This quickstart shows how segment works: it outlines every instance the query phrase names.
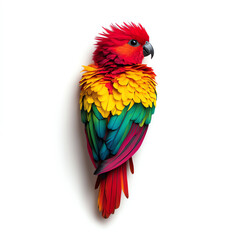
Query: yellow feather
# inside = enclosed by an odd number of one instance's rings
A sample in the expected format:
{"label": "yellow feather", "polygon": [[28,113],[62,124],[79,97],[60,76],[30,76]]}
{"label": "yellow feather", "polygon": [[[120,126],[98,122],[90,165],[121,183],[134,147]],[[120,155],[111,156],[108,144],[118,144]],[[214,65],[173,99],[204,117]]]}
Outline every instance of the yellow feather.
{"label": "yellow feather", "polygon": [[125,106],[124,106],[122,101],[116,101],[116,108],[121,111],[123,110]]}
{"label": "yellow feather", "polygon": [[109,95],[107,92],[106,94],[98,96],[98,98],[101,102],[105,102],[108,101]]}
{"label": "yellow feather", "polygon": [[108,91],[107,87],[104,86],[98,93],[99,95],[103,95],[107,93],[108,93]]}
{"label": "yellow feather", "polygon": [[105,110],[106,112],[107,108],[107,107],[109,99],[109,95],[107,94],[103,96],[100,97],[104,97],[104,100],[101,100],[99,96],[99,100],[101,101],[101,103],[103,110]]}
{"label": "yellow feather", "polygon": [[120,93],[115,89],[113,89],[113,96],[115,100],[120,100],[121,98],[121,93]]}
{"label": "yellow feather", "polygon": [[111,81],[107,79],[104,79],[104,75],[99,74],[99,68],[94,65],[84,66],[84,72],[82,78],[80,82],[81,90],[79,104],[80,102],[80,108],[90,112],[93,102],[96,106],[103,117],[107,118],[110,112],[113,115],[119,115],[125,106],[129,105],[129,109],[136,103],[142,103],[146,107],[151,107],[156,104],[156,88],[155,75],[151,70],[147,70],[143,68],[141,64],[134,67],[130,66],[125,66],[125,73],[123,73],[112,82],[113,85],[112,94],[109,94],[109,91],[105,84]]}
{"label": "yellow feather", "polygon": [[116,115],[119,115],[123,112],[121,110],[116,110]]}
{"label": "yellow feather", "polygon": [[126,106],[130,104],[131,100],[129,99],[125,101],[123,101],[123,104]]}
{"label": "yellow feather", "polygon": [[110,112],[104,111],[101,107],[97,107],[98,110],[104,118],[107,118],[108,117]]}
{"label": "yellow feather", "polygon": [[[79,104],[83,103],[82,102],[83,96],[84,95],[80,94]],[[81,93],[82,93],[82,92],[81,91]]]}
{"label": "yellow feather", "polygon": [[127,86],[123,86],[119,85],[118,87],[118,91],[121,93],[125,92],[127,88],[125,87]]}
{"label": "yellow feather", "polygon": [[142,102],[143,106],[147,108],[148,106],[149,108],[149,103],[147,102]]}
{"label": "yellow feather", "polygon": [[115,89],[118,89],[119,85],[116,81],[115,83],[114,81],[113,86]]}
{"label": "yellow feather", "polygon": [[140,80],[141,78],[141,76],[134,74],[128,74],[130,73],[126,74],[131,78],[135,80],[136,81]]}
{"label": "yellow feather", "polygon": [[144,91],[144,95],[147,100],[149,101],[150,100],[150,96],[147,91]]}
{"label": "yellow feather", "polygon": [[146,102],[146,100],[145,96],[141,93],[135,92],[135,96],[136,94],[140,99],[142,101]]}
{"label": "yellow feather", "polygon": [[88,104],[87,107],[87,112],[89,113],[91,109],[91,105],[93,104]]}
{"label": "yellow feather", "polygon": [[117,79],[120,85],[127,85],[129,81],[130,80],[126,77],[122,77]]}
{"label": "yellow feather", "polygon": [[142,91],[143,93],[143,88],[139,86],[135,88],[137,89],[136,90],[141,93]]}
{"label": "yellow feather", "polygon": [[140,98],[136,95],[136,92],[133,97],[133,101],[137,103],[140,103],[141,102]]}
{"label": "yellow feather", "polygon": [[94,92],[99,92],[103,87],[103,85],[101,84],[95,84],[91,87]]}
{"label": "yellow feather", "polygon": [[92,93],[92,89],[90,88],[89,87],[86,91],[88,95],[91,95]]}
{"label": "yellow feather", "polygon": [[131,100],[128,110],[131,109],[134,104],[134,102],[135,101]]}
{"label": "yellow feather", "polygon": [[114,107],[115,105],[115,101],[112,94],[111,95],[110,93],[108,102],[107,107],[107,111],[111,111]]}
{"label": "yellow feather", "polygon": [[128,99],[133,99],[134,95],[134,93],[132,92],[126,91],[126,92]]}
{"label": "yellow feather", "polygon": [[82,71],[92,72],[90,71],[94,71],[97,69],[95,68],[90,65],[87,66],[83,66],[84,70]]}
{"label": "yellow feather", "polygon": [[130,85],[129,83],[127,86],[128,91],[133,92],[136,90],[131,86]]}
{"label": "yellow feather", "polygon": [[125,101],[128,99],[128,95],[126,91],[125,90],[122,94],[122,100]]}
{"label": "yellow feather", "polygon": [[134,81],[132,80],[128,83],[134,88],[138,87],[138,84]]}
{"label": "yellow feather", "polygon": [[84,110],[86,111],[88,107],[89,104],[87,103],[86,96],[83,101],[84,105]]}
{"label": "yellow feather", "polygon": [[111,111],[111,114],[114,115],[116,114],[116,110],[117,110],[115,106],[114,107]]}
{"label": "yellow feather", "polygon": [[87,98],[87,102],[90,104],[94,102],[93,98],[90,96],[85,97]]}
{"label": "yellow feather", "polygon": [[94,102],[97,107],[100,107],[101,106],[101,102],[96,98],[95,97]]}
{"label": "yellow feather", "polygon": [[150,91],[149,93],[150,97],[155,98],[156,98],[156,94],[154,94],[154,93]]}

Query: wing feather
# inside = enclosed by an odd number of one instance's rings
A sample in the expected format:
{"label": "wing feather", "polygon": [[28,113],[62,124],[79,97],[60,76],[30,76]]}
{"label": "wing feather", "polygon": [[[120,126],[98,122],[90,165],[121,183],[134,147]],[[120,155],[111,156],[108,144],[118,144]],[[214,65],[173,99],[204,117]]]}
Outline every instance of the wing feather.
{"label": "wing feather", "polygon": [[150,123],[153,110],[151,107],[146,108],[140,103],[136,103],[129,110],[129,106],[127,106],[123,109],[121,114],[112,116],[108,119],[103,117],[94,104],[93,103],[92,108],[88,114],[87,111],[83,110],[81,112],[82,121],[85,123],[86,135],[88,139],[88,151],[97,168],[94,174],[101,174],[117,167],[127,161],[139,148],[144,138],[147,131],[148,125]]}

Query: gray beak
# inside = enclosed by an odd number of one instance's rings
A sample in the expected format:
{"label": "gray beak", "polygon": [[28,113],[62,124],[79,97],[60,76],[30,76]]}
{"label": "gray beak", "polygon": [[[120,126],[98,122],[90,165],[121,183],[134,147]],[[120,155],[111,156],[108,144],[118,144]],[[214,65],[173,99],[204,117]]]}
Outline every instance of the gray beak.
{"label": "gray beak", "polygon": [[154,50],[151,44],[147,41],[146,41],[145,45],[143,47],[143,51],[144,57],[145,57],[151,54],[151,59],[154,55]]}

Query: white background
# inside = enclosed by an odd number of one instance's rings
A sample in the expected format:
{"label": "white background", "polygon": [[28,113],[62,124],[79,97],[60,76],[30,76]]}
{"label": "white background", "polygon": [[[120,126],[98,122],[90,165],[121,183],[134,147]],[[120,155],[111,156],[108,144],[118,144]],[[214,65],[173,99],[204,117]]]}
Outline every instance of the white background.
{"label": "white background", "polygon": [[[198,1],[125,1],[37,0],[2,0],[1,5],[1,70],[0,95],[0,239],[48,240],[57,239],[137,239],[141,238],[166,240],[191,239],[240,239],[240,81],[240,10],[239,1],[204,0]],[[97,209],[97,193],[94,189],[95,178],[92,174],[94,170],[87,153],[83,130],[83,126],[80,122],[78,100],[81,65],[91,64],[91,56],[94,49],[95,36],[111,23],[121,23],[125,21],[140,22],[147,30],[155,50],[154,59],[147,58],[144,62],[153,67],[157,75],[158,105],[142,149],[134,156],[135,174],[129,176],[130,199],[122,198],[121,207],[108,220],[102,219]]]}

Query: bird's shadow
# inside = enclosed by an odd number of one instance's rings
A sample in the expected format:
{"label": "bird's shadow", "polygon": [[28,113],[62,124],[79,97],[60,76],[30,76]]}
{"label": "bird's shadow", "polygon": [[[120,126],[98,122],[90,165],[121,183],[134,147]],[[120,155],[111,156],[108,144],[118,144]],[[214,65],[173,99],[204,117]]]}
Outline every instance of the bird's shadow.
{"label": "bird's shadow", "polygon": [[69,109],[74,112],[68,115],[72,117],[68,122],[71,134],[69,139],[71,143],[70,151],[74,151],[73,157],[71,158],[73,162],[69,163],[73,166],[70,167],[78,168],[73,171],[77,177],[73,177],[77,181],[76,185],[80,190],[78,191],[81,199],[85,204],[84,208],[87,208],[97,221],[104,222],[105,220],[101,215],[98,210],[97,204],[98,192],[95,188],[96,177],[93,173],[95,169],[88,154],[86,138],[85,133],[85,129],[84,125],[81,121],[81,114],[79,104],[80,88],[78,84],[80,77],[79,75],[74,84],[74,88],[71,95],[73,99],[69,102],[74,105],[74,109],[69,105]]}

